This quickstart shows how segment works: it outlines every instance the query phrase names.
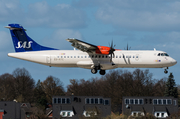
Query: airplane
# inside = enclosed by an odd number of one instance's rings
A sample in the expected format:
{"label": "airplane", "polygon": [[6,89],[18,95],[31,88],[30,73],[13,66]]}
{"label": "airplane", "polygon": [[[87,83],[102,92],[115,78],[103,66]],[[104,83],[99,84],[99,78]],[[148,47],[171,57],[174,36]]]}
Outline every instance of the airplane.
{"label": "airplane", "polygon": [[10,31],[12,38],[13,43],[16,53],[8,53],[8,56],[11,57],[20,59],[49,66],[58,67],[78,67],[87,69],[91,69],[91,73],[95,74],[99,71],[100,75],[105,75],[107,69],[108,70],[118,68],[164,68],[164,73],[168,73],[167,68],[174,65],[178,62],[177,61],[169,56],[166,52],[155,50],[157,49],[151,50],[119,50],[114,48],[113,41],[110,46],[111,47],[103,46],[99,46],[93,45],[88,43],[74,38],[71,38],[65,39],[70,42],[73,47],[74,47],[74,50],[61,50],[40,45],[37,43],[26,34],[26,29],[25,29],[19,24],[9,24],[9,25],[4,28],[6,28],[10,29]]}

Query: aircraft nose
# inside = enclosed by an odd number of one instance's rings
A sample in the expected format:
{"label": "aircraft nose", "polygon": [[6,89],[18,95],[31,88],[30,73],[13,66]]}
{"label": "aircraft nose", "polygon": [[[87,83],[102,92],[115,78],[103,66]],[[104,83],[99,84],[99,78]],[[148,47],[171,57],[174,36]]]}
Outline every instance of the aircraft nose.
{"label": "aircraft nose", "polygon": [[174,59],[172,59],[171,63],[174,65],[178,62]]}

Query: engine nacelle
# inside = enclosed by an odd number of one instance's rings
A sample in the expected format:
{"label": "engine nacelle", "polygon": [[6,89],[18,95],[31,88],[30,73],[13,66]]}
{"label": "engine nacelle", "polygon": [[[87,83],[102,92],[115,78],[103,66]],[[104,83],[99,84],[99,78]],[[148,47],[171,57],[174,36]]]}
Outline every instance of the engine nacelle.
{"label": "engine nacelle", "polygon": [[97,46],[96,52],[97,54],[101,54],[108,55],[110,50],[110,47],[104,46]]}

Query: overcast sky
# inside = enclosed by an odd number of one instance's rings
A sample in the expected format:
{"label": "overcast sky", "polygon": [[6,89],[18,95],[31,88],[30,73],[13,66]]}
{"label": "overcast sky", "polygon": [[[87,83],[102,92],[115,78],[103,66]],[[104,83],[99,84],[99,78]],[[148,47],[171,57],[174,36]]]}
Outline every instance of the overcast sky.
{"label": "overcast sky", "polygon": [[[170,67],[168,71],[173,73],[175,79],[177,84],[180,84],[180,73],[179,68],[180,52],[180,1],[178,0],[46,0],[0,0],[0,67],[1,65],[0,75],[6,73],[10,73],[17,68],[25,68],[29,71],[31,75],[37,82],[38,78],[42,81],[46,79],[50,75],[57,77],[63,82],[65,88],[69,83],[69,79],[89,79],[93,77],[102,77],[98,74],[91,74],[91,71],[87,69],[75,68],[60,68],[44,66],[30,62],[12,58],[7,56],[7,53],[15,52],[13,46],[9,30],[3,27],[11,23],[19,23],[27,30],[27,34],[38,43],[42,45],[64,50],[70,50],[74,48],[64,39],[70,38],[76,38],[90,43],[96,45],[100,45],[109,46],[109,44],[113,39],[117,49],[124,49],[128,43],[132,50],[152,50],[155,48],[166,52],[178,62],[174,67]],[[169,74],[164,74],[164,69],[155,69],[149,69],[153,74],[153,78],[158,79],[169,76]],[[126,70],[133,71],[136,69],[130,68]]]}

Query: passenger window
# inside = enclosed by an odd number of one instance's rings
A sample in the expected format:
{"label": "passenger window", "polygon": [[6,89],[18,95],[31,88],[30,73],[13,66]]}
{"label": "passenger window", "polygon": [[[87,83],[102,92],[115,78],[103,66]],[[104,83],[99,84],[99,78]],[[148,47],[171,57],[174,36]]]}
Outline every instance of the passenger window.
{"label": "passenger window", "polygon": [[135,58],[135,56],[132,57]]}
{"label": "passenger window", "polygon": [[104,58],[104,55],[102,55],[102,58]]}
{"label": "passenger window", "polygon": [[69,56],[66,57],[69,58]]}
{"label": "passenger window", "polygon": [[97,55],[95,55],[95,58],[97,58]]}
{"label": "passenger window", "polygon": [[66,58],[66,56],[63,57]]}
{"label": "passenger window", "polygon": [[108,58],[107,54],[106,57],[107,58]]}
{"label": "passenger window", "polygon": [[121,58],[121,56],[118,57]]}
{"label": "passenger window", "polygon": [[135,57],[138,58],[138,56]]}
{"label": "passenger window", "polygon": [[63,56],[60,57],[63,58]]}
{"label": "passenger window", "polygon": [[80,56],[76,57],[79,58],[79,57]]}
{"label": "passenger window", "polygon": [[128,56],[125,57],[128,58]]}
{"label": "passenger window", "polygon": [[131,58],[131,56],[128,57]]}
{"label": "passenger window", "polygon": [[86,56],[85,57],[86,59]]}
{"label": "passenger window", "polygon": [[92,55],[92,58],[94,58],[94,55]]}
{"label": "passenger window", "polygon": [[73,56],[70,57],[73,58]]}
{"label": "passenger window", "polygon": [[101,58],[101,55],[99,55],[99,58]]}
{"label": "passenger window", "polygon": [[118,58],[118,56],[115,57]]}
{"label": "passenger window", "polygon": [[76,58],[76,56],[73,57]]}
{"label": "passenger window", "polygon": [[80,57],[83,58],[83,56]]}

